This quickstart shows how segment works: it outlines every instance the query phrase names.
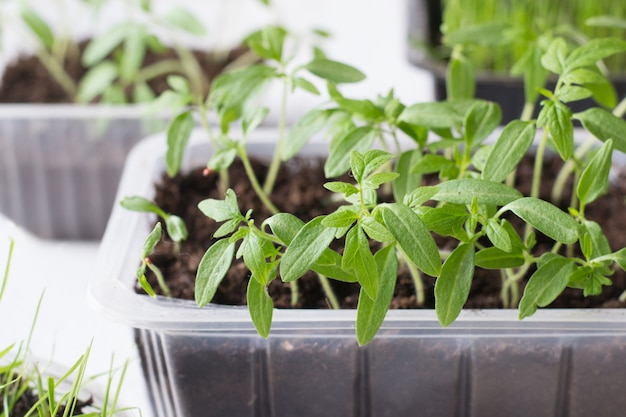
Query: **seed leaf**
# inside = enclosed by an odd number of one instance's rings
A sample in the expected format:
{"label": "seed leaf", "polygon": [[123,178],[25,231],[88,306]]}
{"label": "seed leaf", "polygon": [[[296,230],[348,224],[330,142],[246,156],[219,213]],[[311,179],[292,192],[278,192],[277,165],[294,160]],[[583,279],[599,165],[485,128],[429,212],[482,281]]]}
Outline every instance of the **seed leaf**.
{"label": "seed leaf", "polygon": [[435,308],[439,322],[445,327],[451,324],[459,315],[468,297],[474,271],[474,264],[475,254],[473,244],[469,243],[461,243],[452,252],[448,258],[444,263],[441,271],[441,275],[437,278],[435,285]]}
{"label": "seed leaf", "polygon": [[544,307],[550,304],[566,287],[574,268],[573,260],[557,256],[551,259],[547,262],[538,267],[537,271],[531,276],[526,286],[519,305],[519,318],[521,319],[533,315],[536,311],[538,307]]}
{"label": "seed leaf", "polygon": [[613,148],[613,141],[609,140],[604,143],[585,168],[580,177],[576,190],[577,195],[580,201],[583,206],[593,201],[598,197],[607,191],[609,183],[609,173],[611,168]]}
{"label": "seed leaf", "polygon": [[213,298],[219,285],[226,274],[232,262],[234,254],[235,244],[227,239],[221,239],[214,243],[205,253],[198,267],[196,278],[195,300],[199,307],[206,306]]}
{"label": "seed leaf", "polygon": [[319,258],[334,238],[336,229],[325,227],[322,223],[324,216],[319,216],[304,225],[294,237],[284,253],[280,266],[280,274],[284,282],[290,282],[296,280],[309,270]]}
{"label": "seed leaf", "polygon": [[516,200],[522,197],[521,193],[513,188],[501,183],[478,179],[469,178],[446,181],[438,185],[438,192],[432,198],[433,200],[459,204],[471,204],[475,198],[479,204],[486,204],[499,206],[503,206]]}
{"label": "seed leaf", "polygon": [[376,264],[376,268],[379,279],[378,296],[373,300],[364,289],[361,289],[357,308],[356,329],[357,341],[361,346],[366,344],[372,340],[375,336],[383,322],[392,299],[396,283],[398,264],[394,245],[389,245],[378,251],[374,256]]}
{"label": "seed leaf", "polygon": [[166,169],[169,176],[173,177],[177,175],[180,169],[185,149],[190,138],[194,123],[193,117],[191,111],[185,111],[177,116],[170,124],[168,128],[167,135]]}
{"label": "seed leaf", "polygon": [[165,217],[165,221],[168,234],[172,240],[176,242],[180,242],[186,240],[188,235],[188,231],[184,222],[182,218],[174,215],[169,215]]}
{"label": "seed leaf", "polygon": [[513,212],[519,217],[549,237],[561,243],[570,244],[574,243],[578,238],[578,231],[579,225],[572,217],[553,205],[545,201],[531,197],[523,197],[508,204],[502,208]]}
{"label": "seed leaf", "polygon": [[247,299],[248,309],[253,323],[260,336],[266,338],[269,336],[273,314],[273,302],[267,291],[266,286],[259,283],[257,279],[250,278],[247,290]]}
{"label": "seed leaf", "polygon": [[120,202],[120,205],[126,209],[132,211],[153,213],[159,215],[157,216],[166,217],[166,213],[161,209],[153,202],[143,197],[139,196],[132,196],[123,198]]}
{"label": "seed leaf", "polygon": [[438,276],[441,270],[441,264],[439,252],[436,244],[431,234],[420,217],[407,206],[395,203],[381,206],[381,213],[385,225],[409,260],[425,273],[432,276]]}
{"label": "seed leaf", "polygon": [[498,182],[503,181],[517,166],[532,144],[535,137],[536,130],[534,122],[527,122],[519,120],[514,120],[505,126],[487,158],[482,174],[482,179]]}
{"label": "seed leaf", "polygon": [[375,300],[378,293],[379,283],[374,256],[371,252],[368,240],[361,227],[357,225],[349,230],[346,236],[342,267],[353,272],[362,287],[371,299]]}
{"label": "seed leaf", "polygon": [[353,83],[361,81],[365,78],[365,74],[353,67],[339,62],[323,58],[316,58],[303,67],[313,74],[319,77],[335,83]]}
{"label": "seed leaf", "polygon": [[155,226],[151,232],[146,239],[143,246],[142,251],[141,258],[143,259],[149,256],[153,251],[161,238],[162,232],[162,227],[160,222],[157,222]]}

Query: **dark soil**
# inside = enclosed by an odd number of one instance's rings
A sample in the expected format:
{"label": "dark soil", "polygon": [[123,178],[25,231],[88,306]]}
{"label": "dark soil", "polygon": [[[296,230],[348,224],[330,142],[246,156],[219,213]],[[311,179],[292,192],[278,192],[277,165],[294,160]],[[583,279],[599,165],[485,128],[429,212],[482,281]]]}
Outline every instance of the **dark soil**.
{"label": "dark soil", "polygon": [[[25,391],[23,395],[19,398],[12,411],[11,416],[19,417],[23,416],[36,404],[39,398],[31,389]],[[80,416],[92,411],[93,399],[89,399],[85,401],[78,400],[75,407],[74,412],[71,416]],[[64,415],[65,409],[65,405],[59,408],[59,413],[52,417],[60,417]],[[0,414],[4,413],[2,404],[0,402]]]}
{"label": "dark soil", "polygon": [[[173,244],[167,240],[160,243],[150,260],[163,271],[174,297],[193,300],[196,269],[205,251],[212,243],[212,235],[219,225],[206,217],[197,209],[197,203],[206,198],[222,199],[223,195],[216,189],[216,174],[204,176],[201,168],[169,180],[166,175],[156,187],[156,203],[166,211],[181,216],[185,221],[190,232],[188,240],[182,243],[180,254],[173,254]],[[320,185],[325,182],[321,160],[314,163],[299,160],[281,172],[272,199],[279,209],[297,215],[305,221],[319,215],[331,212],[336,203],[332,202],[330,194]],[[587,218],[601,223],[614,250],[626,246],[626,212],[623,207],[626,193],[626,175],[620,175],[618,181],[611,186],[608,194],[587,207]],[[624,307],[617,299],[626,288],[626,274],[618,269],[612,277],[613,285],[606,287],[600,296],[584,297],[581,290],[568,289],[550,306],[559,308]],[[500,299],[501,281],[499,273],[476,268],[467,308],[502,308]],[[246,303],[246,288],[250,273],[240,260],[236,260],[218,290],[214,302],[219,304],[242,305]],[[230,171],[231,184],[242,207],[254,209],[255,224],[259,224],[268,214],[246,181],[242,166],[235,164]],[[328,308],[328,302],[315,274],[311,273],[298,280],[299,294],[297,308]],[[417,308],[414,285],[407,271],[401,269],[391,308]],[[359,285],[331,281],[343,308],[356,308]],[[291,308],[291,286],[276,279],[270,285],[269,291],[277,308]],[[527,180],[532,172],[533,159],[527,158],[519,168],[517,188],[525,195],[529,195],[530,185]],[[548,198],[560,161],[545,163],[542,196]],[[425,276],[425,308],[434,308],[434,278]],[[553,244],[538,232],[538,252],[548,250]],[[257,164],[256,168],[262,181],[265,167]],[[438,244],[451,246],[451,242],[437,237]],[[570,201],[567,194],[563,201]]]}
{"label": "dark soil", "polygon": [[[0,103],[69,103],[73,101],[50,74],[37,57],[29,55],[20,57],[6,68],[0,83]],[[193,51],[203,70],[205,76],[209,82],[216,76],[230,63],[245,52],[246,48],[238,48],[229,52],[225,59],[216,60],[212,54],[200,51]],[[65,64],[65,71],[72,77],[77,84],[87,71],[77,60],[69,60]],[[173,50],[168,50],[161,54],[150,52],[146,54],[143,65],[147,66],[162,60],[173,59],[177,57]],[[158,95],[167,89],[166,74],[150,80],[147,85]],[[79,50],[83,51],[89,41],[84,41],[79,44]],[[133,90],[128,90],[127,97],[131,94]]]}

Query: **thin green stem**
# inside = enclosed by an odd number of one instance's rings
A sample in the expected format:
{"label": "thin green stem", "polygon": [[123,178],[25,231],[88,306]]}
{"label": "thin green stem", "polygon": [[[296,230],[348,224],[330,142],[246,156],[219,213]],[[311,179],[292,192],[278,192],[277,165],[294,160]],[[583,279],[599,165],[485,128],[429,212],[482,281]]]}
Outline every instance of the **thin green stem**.
{"label": "thin green stem", "polygon": [[400,256],[403,260],[409,271],[415,288],[416,296],[416,302],[417,306],[423,306],[425,302],[425,290],[421,275],[419,271],[416,266],[412,263],[404,252],[400,249],[398,249]]}
{"label": "thin green stem", "polygon": [[185,72],[179,60],[171,59],[163,60],[147,66],[139,70],[133,81],[137,83],[141,82],[145,82],[161,75],[167,74],[171,74],[175,73],[184,74]]}
{"label": "thin green stem", "polygon": [[522,121],[530,121],[532,118],[534,112],[535,106],[535,104],[531,102],[528,102],[524,105],[522,113],[520,117]]}
{"label": "thin green stem", "polygon": [[318,273],[318,276],[323,289],[327,297],[332,309],[340,309],[341,307],[327,277],[323,275]]}
{"label": "thin green stem", "polygon": [[76,85],[72,79],[67,73],[63,67],[62,63],[56,60],[50,53],[43,49],[41,49],[36,52],[36,56],[69,97],[73,99],[76,97],[77,89]]}
{"label": "thin green stem", "polygon": [[170,291],[169,287],[168,287],[163,275],[160,270],[160,269],[150,262],[151,263],[147,263],[148,268],[153,272],[156,278],[159,285],[159,286],[167,297],[172,297],[171,291]]}
{"label": "thin green stem", "polygon": [[6,287],[8,280],[9,273],[14,250],[15,242],[13,238],[11,238],[10,241],[7,261],[4,274],[3,279],[0,286],[0,300],[2,300]]}
{"label": "thin green stem", "polygon": [[291,294],[291,306],[293,307],[297,305],[298,301],[299,294],[297,282],[299,282],[297,280],[295,281],[290,282]]}
{"label": "thin green stem", "polygon": [[249,159],[244,145],[240,144],[238,147],[238,154],[244,166],[247,175],[253,188],[260,199],[272,214],[277,214],[279,211],[270,200],[268,196],[261,187],[255,174]]}
{"label": "thin green stem", "polygon": [[557,203],[561,201],[566,182],[570,175],[575,170],[577,161],[581,159],[592,148],[596,141],[595,137],[590,137],[582,144],[576,150],[573,158],[567,161],[560,170],[555,180],[551,195],[552,202]]}
{"label": "thin green stem", "polygon": [[614,109],[611,113],[617,117],[623,117],[626,112],[626,97],[624,97],[620,102]]}
{"label": "thin green stem", "polygon": [[281,111],[279,119],[278,130],[278,136],[276,145],[273,156],[263,188],[264,192],[269,195],[272,191],[280,168],[282,154],[282,150],[286,128],[286,116],[287,100],[289,85],[289,78],[285,77],[283,81],[283,86],[280,111]]}

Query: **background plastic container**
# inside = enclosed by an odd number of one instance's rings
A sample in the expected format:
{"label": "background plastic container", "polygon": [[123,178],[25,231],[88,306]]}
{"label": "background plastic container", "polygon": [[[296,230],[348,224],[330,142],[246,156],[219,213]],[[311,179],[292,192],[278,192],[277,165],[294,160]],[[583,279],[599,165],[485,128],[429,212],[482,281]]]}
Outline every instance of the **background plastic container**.
{"label": "background plastic container", "polygon": [[[442,329],[431,310],[390,310],[376,339],[364,347],[358,347],[354,333],[355,310],[276,310],[270,338],[264,339],[256,334],[245,307],[208,306],[199,310],[193,302],[137,295],[133,289],[143,241],[149,232],[152,219],[115,206],[105,234],[90,285],[90,295],[99,310],[112,319],[130,326],[135,332],[147,384],[157,417],[250,416],[438,416],[530,415],[535,416],[619,416],[626,407],[623,384],[626,373],[626,310],[542,310],[527,320],[517,321],[517,310],[490,310],[464,311],[453,325]],[[118,199],[128,195],[153,196],[153,184],[163,172],[164,136],[155,136],[138,145],[131,153],[118,193]],[[186,167],[204,163],[211,150],[197,131],[187,152]],[[269,154],[274,131],[265,130],[249,142],[250,153]],[[303,151],[307,155],[323,154],[328,145],[316,142]]]}
{"label": "background plastic container", "polygon": [[165,128],[165,121],[153,116],[148,116],[143,106],[62,105],[2,105],[0,109],[0,211],[24,228],[40,237],[54,239],[101,239],[111,210],[128,151],[142,138]]}

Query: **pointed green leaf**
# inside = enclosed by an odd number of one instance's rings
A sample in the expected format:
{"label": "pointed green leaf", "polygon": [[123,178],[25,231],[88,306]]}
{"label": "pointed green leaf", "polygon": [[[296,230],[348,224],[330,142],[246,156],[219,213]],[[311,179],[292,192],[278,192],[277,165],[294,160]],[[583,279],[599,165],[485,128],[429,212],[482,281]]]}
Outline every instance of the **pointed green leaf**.
{"label": "pointed green leaf", "polygon": [[247,293],[247,299],[248,309],[253,323],[258,332],[262,337],[267,338],[269,335],[271,327],[273,314],[273,303],[272,299],[267,292],[267,288],[255,279],[250,279],[248,284]]}
{"label": "pointed green leaf", "polygon": [[586,130],[602,141],[606,141],[611,138],[614,142],[614,148],[626,154],[626,121],[614,115],[610,112],[604,109],[597,107],[593,107],[582,112],[574,114],[573,117],[581,122]]}
{"label": "pointed green leaf", "polygon": [[564,86],[559,89],[555,97],[564,103],[582,100],[590,97],[593,95],[592,91],[584,87],[569,85],[571,86]]}
{"label": "pointed green leaf", "polygon": [[198,267],[196,276],[195,299],[198,306],[201,307],[211,302],[216,292],[219,285],[223,279],[231,265],[234,255],[235,243],[231,242],[227,239],[222,239],[214,243],[205,253]]}
{"label": "pointed green leaf", "polygon": [[312,94],[320,96],[320,92],[316,86],[304,78],[300,77],[296,77],[294,78],[293,79],[293,89],[299,88]]}
{"label": "pointed green leaf", "polygon": [[504,181],[509,174],[515,169],[530,147],[535,137],[536,131],[534,122],[527,122],[519,120],[514,120],[505,126],[487,158],[482,174],[482,179],[498,182]]}
{"label": "pointed green leaf", "polygon": [[205,199],[198,204],[198,207],[203,214],[217,222],[221,222],[232,219],[237,218],[241,216],[239,209],[235,192],[231,189],[227,189],[224,200],[212,199]]}
{"label": "pointed green leaf", "polygon": [[383,220],[385,225],[409,260],[425,273],[432,276],[438,276],[441,270],[441,264],[439,252],[436,244],[432,236],[424,223],[416,213],[406,206],[396,203],[394,204],[386,204],[380,208]]}
{"label": "pointed green leaf", "polygon": [[177,175],[180,169],[185,150],[191,134],[194,124],[193,116],[191,111],[185,111],[177,116],[170,124],[168,128],[167,135],[166,169],[169,176],[173,177]]}
{"label": "pointed green leaf", "polygon": [[513,188],[501,183],[478,179],[468,178],[446,181],[438,185],[438,192],[432,198],[433,200],[459,204],[471,204],[475,198],[479,204],[486,204],[499,206],[503,206],[522,197],[521,193]]}
{"label": "pointed green leaf", "polygon": [[582,67],[595,65],[600,60],[608,57],[612,55],[626,51],[626,41],[615,38],[603,38],[599,39],[593,39],[581,46],[573,50],[569,55],[565,61],[565,67],[568,71]]}
{"label": "pointed green leaf", "polygon": [[139,70],[143,63],[146,50],[146,46],[143,39],[144,35],[143,30],[135,29],[129,32],[124,42],[123,48],[124,50],[120,64],[120,77],[127,82],[135,79]]}
{"label": "pointed green leaf", "polygon": [[81,59],[82,64],[87,67],[91,67],[105,58],[117,47],[121,45],[130,27],[128,24],[120,24],[114,26],[91,40],[87,45],[82,55]]}
{"label": "pointed green leaf", "polygon": [[364,345],[371,341],[375,336],[383,322],[390,304],[393,297],[397,276],[398,263],[394,245],[390,245],[377,252],[374,256],[376,264],[376,270],[379,277],[379,281],[378,296],[373,300],[364,289],[361,290],[357,309],[356,328],[357,340],[360,346]]}
{"label": "pointed green leaf", "polygon": [[610,169],[611,169],[613,149],[613,141],[609,140],[604,143],[585,168],[582,173],[579,179],[576,190],[577,195],[580,200],[582,206],[592,202],[598,197],[603,194],[608,190]]}
{"label": "pointed green leaf", "polygon": [[553,258],[546,263],[540,266],[537,270],[530,278],[528,283],[525,288],[519,307],[519,318],[521,319],[533,315],[536,311],[538,307],[545,307],[555,300],[558,295],[560,295],[567,285],[574,268],[573,260],[558,256]]}
{"label": "pointed green leaf", "polygon": [[78,87],[77,100],[82,103],[88,103],[107,90],[118,76],[118,70],[115,64],[109,61],[104,61],[88,70],[88,71],[81,80]]}
{"label": "pointed green leaf", "polygon": [[493,219],[489,219],[486,225],[487,236],[494,246],[506,252],[511,252],[513,248],[509,235],[503,226],[500,225],[497,221]]}
{"label": "pointed green leaf", "polygon": [[522,266],[525,262],[524,256],[521,250],[515,249],[509,252],[506,252],[496,247],[491,247],[483,249],[476,253],[475,262],[476,266],[485,269],[499,269],[514,268]]}
{"label": "pointed green leaf", "polygon": [[452,100],[461,99],[470,99],[474,98],[476,84],[474,67],[470,60],[465,56],[459,53],[453,55],[447,67],[446,80],[446,91],[448,99]]}
{"label": "pointed green leaf", "polygon": [[49,25],[32,9],[29,8],[22,11],[21,15],[23,20],[27,25],[39,39],[47,50],[51,50],[54,45],[54,35]]}
{"label": "pointed green leaf", "polygon": [[571,119],[572,115],[571,110],[564,104],[559,101],[545,100],[537,121],[538,127],[547,127],[558,152],[564,161],[570,158],[574,149],[573,126]]}
{"label": "pointed green leaf", "polygon": [[420,126],[430,129],[441,128],[452,128],[462,124],[467,110],[475,102],[472,100],[461,100],[452,102],[451,101],[441,102],[418,103],[405,108],[398,120]]}
{"label": "pointed green leaf", "polygon": [[161,209],[153,202],[143,197],[139,196],[128,196],[130,197],[125,197],[120,201],[120,205],[126,209],[132,211],[152,213],[156,214],[161,217],[166,217],[167,214]]}
{"label": "pointed green leaf", "polygon": [[184,222],[182,218],[174,215],[169,215],[165,217],[165,220],[167,232],[171,239],[176,242],[180,242],[186,240],[188,236],[188,231]]}
{"label": "pointed green leaf", "polygon": [[370,238],[379,242],[393,242],[394,238],[383,224],[382,224],[372,216],[366,216],[362,216],[359,220],[359,224]]}
{"label": "pointed green leaf", "polygon": [[512,211],[519,217],[549,237],[559,242],[567,244],[571,244],[577,242],[579,225],[572,217],[555,206],[545,201],[531,197],[526,197],[514,201],[506,205],[503,209]]}
{"label": "pointed green leaf", "polygon": [[597,257],[611,254],[611,248],[607,238],[604,234],[600,225],[594,221],[586,220],[583,225],[585,232],[590,236],[593,250],[593,257]]}
{"label": "pointed green leaf", "polygon": [[543,67],[556,74],[561,74],[564,72],[566,56],[568,51],[567,45],[563,38],[558,37],[551,42],[547,50],[541,58],[541,63]]}
{"label": "pointed green leaf", "polygon": [[361,286],[372,299],[376,299],[379,285],[379,279],[376,269],[376,262],[369,246],[369,242],[361,227],[358,225],[349,230],[346,236],[342,267],[345,269],[352,270],[354,274],[357,278]]}
{"label": "pointed green leaf", "polygon": [[141,258],[142,260],[150,255],[154,250],[161,238],[162,232],[162,227],[160,222],[157,222],[155,226],[145,241],[142,249]]}
{"label": "pointed green leaf", "polygon": [[274,248],[272,244],[267,240],[263,239],[256,233],[251,230],[242,243],[242,249],[244,262],[246,266],[251,272],[253,277],[263,285],[267,285],[268,283],[273,277],[269,277],[269,273],[272,268],[266,261],[269,252],[272,252]]}
{"label": "pointed green leaf", "polygon": [[324,216],[319,216],[304,225],[294,237],[284,253],[280,266],[280,273],[283,281],[288,282],[294,281],[306,273],[314,264],[319,258],[334,238],[336,230],[335,228],[327,228],[322,223]]}
{"label": "pointed green leaf", "polygon": [[338,228],[349,227],[358,219],[358,215],[351,206],[342,206],[334,212],[326,216],[322,223],[326,227]]}
{"label": "pointed green leaf", "polygon": [[462,243],[454,249],[448,258],[444,263],[441,271],[441,275],[437,278],[435,285],[435,308],[439,322],[445,327],[454,322],[460,313],[468,297],[474,272],[474,262],[475,254],[473,244],[469,243]]}
{"label": "pointed green leaf", "polygon": [[465,142],[470,146],[475,146],[481,143],[499,126],[502,115],[500,107],[497,103],[482,101],[476,101],[465,116],[464,125]]}
{"label": "pointed green leaf", "polygon": [[319,77],[335,83],[353,83],[361,81],[365,78],[365,74],[353,67],[339,62],[326,59],[314,59],[302,67]]}

